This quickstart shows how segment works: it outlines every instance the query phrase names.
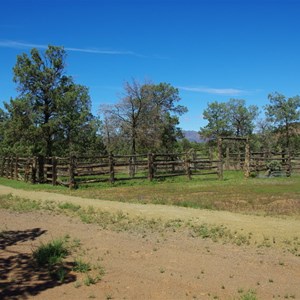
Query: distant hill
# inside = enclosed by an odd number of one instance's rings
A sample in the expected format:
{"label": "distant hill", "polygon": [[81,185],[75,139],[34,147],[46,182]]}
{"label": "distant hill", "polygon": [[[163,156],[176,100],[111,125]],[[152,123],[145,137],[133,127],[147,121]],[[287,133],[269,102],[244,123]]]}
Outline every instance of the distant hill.
{"label": "distant hill", "polygon": [[197,131],[187,130],[188,131],[184,130],[182,131],[185,138],[191,142],[197,142],[199,143],[204,142],[204,139],[199,135]]}

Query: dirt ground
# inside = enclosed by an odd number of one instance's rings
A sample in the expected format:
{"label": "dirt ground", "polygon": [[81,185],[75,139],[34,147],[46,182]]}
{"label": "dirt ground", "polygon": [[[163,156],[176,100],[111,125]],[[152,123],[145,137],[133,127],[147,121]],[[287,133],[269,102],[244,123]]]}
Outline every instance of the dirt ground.
{"label": "dirt ground", "polygon": [[[217,243],[199,238],[194,238],[184,231],[163,233],[133,234],[102,229],[95,224],[84,224],[78,219],[41,211],[26,213],[18,213],[0,209],[0,232],[6,233],[0,237],[0,299],[165,299],[239,299],[250,290],[255,291],[257,299],[300,299],[300,258],[278,247],[263,248]],[[0,186],[0,194],[10,193],[27,198],[67,201],[83,205],[93,205],[109,211],[120,210],[130,214],[152,217],[189,219],[195,218],[201,222],[210,222],[214,224],[222,224],[236,228],[240,228],[257,236],[266,234],[277,239],[299,235],[300,227],[299,220],[252,216],[220,212],[153,205],[130,204],[78,198],[51,193],[22,191]],[[66,235],[81,241],[83,257],[92,263],[100,263],[106,271],[102,280],[93,285],[77,284],[83,280],[83,275],[70,271],[63,283],[51,280],[45,272],[36,272],[31,263],[32,251],[43,242]]]}

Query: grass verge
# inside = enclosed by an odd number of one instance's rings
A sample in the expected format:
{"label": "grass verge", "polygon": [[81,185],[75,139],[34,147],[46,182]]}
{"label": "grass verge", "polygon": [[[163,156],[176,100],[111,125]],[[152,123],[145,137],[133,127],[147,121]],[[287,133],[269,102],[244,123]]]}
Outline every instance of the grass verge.
{"label": "grass verge", "polygon": [[184,177],[180,177],[161,179],[150,182],[146,180],[118,181],[113,185],[106,183],[100,183],[80,185],[78,189],[71,191],[64,187],[41,184],[34,185],[27,183],[11,180],[4,178],[0,178],[0,184],[20,189],[53,192],[82,197],[96,199],[102,199],[114,201],[149,204],[147,203],[155,204],[172,205],[202,209],[221,210],[259,215],[281,216],[285,215],[300,216],[300,191],[299,187],[300,179],[300,174],[295,174],[289,178],[285,177],[271,178],[251,178],[247,180],[243,178],[243,173],[238,171],[228,171],[224,173],[224,180],[220,181],[212,176],[194,177],[191,181]]}
{"label": "grass verge", "polygon": [[[225,226],[204,223],[200,224],[191,220],[185,221],[179,218],[166,221],[161,219],[149,219],[142,217],[133,217],[120,211],[113,213],[99,209],[90,206],[86,208],[69,202],[61,203],[57,203],[53,201],[35,201],[12,196],[13,195],[2,195],[0,198],[0,208],[21,212],[44,210],[79,218],[84,223],[97,225],[104,229],[107,229],[119,232],[124,231],[140,235],[145,238],[148,233],[155,232],[165,234],[169,232],[175,232],[179,231],[186,232],[191,236],[195,238],[209,239],[215,242],[235,244],[239,246],[246,245],[254,245],[260,248],[264,247],[267,248],[272,247],[271,238],[264,236],[262,241],[254,239],[251,232],[247,233],[242,230],[238,231],[233,231]],[[300,256],[300,237],[295,237],[276,242],[276,247],[281,243],[282,248],[297,256]],[[78,261],[78,269],[84,268]]]}

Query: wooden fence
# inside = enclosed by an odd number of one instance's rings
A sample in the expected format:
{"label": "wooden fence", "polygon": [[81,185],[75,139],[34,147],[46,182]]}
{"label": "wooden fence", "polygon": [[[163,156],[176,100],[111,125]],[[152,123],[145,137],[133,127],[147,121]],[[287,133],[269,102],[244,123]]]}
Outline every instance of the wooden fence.
{"label": "wooden fence", "polygon": [[185,153],[161,154],[156,154],[152,153],[137,155],[113,155],[112,153],[108,155],[89,157],[41,157],[0,157],[0,176],[11,179],[20,180],[33,183],[48,183],[54,185],[63,185],[72,188],[79,184],[101,182],[113,182],[121,180],[144,179],[152,180],[156,178],[179,176],[187,176],[190,180],[193,176],[202,175],[217,175],[218,179],[223,179],[223,170],[241,169],[245,171],[245,178],[253,174],[257,175],[262,173],[266,175],[280,176],[284,175],[289,176],[294,172],[300,172],[300,153],[296,153],[290,154],[282,152],[278,153],[272,152],[252,152],[246,147],[245,153],[231,154],[223,158],[219,154],[219,159],[215,160],[212,158],[204,157],[193,151]]}
{"label": "wooden fence", "polygon": [[223,176],[221,167],[222,163],[218,160],[213,160],[206,157],[201,157],[195,153],[188,152],[186,153],[160,154],[122,155],[114,155],[112,154],[94,157],[48,157],[46,158],[41,156],[25,158],[17,157],[8,157],[0,158],[1,165],[0,174],[1,177],[35,183],[48,183],[54,185],[64,185],[72,188],[79,184],[99,182],[114,182],[120,180],[145,179],[152,180],[156,178],[178,176],[187,176],[190,180],[193,176],[215,174],[220,180]]}
{"label": "wooden fence", "polygon": [[295,173],[300,171],[300,153],[276,152],[251,152],[250,168],[251,172],[257,174],[264,172],[268,176],[280,176],[285,174],[287,176],[291,176],[292,172]]}

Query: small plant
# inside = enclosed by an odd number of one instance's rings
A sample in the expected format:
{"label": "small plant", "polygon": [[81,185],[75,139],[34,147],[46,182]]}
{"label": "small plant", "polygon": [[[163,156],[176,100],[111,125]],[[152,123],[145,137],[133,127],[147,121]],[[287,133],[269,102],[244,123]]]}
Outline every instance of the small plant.
{"label": "small plant", "polygon": [[107,294],[106,296],[106,300],[110,300],[113,299],[112,295],[111,294]]}
{"label": "small plant", "polygon": [[82,285],[83,284],[79,281],[77,281],[74,283],[74,287],[77,288],[81,287]]}
{"label": "small plant", "polygon": [[74,212],[78,211],[81,207],[80,205],[76,205],[72,203],[68,202],[66,202],[58,204],[58,208],[64,210],[69,210]]}
{"label": "small plant", "polygon": [[56,265],[61,263],[63,259],[67,256],[69,252],[65,244],[65,240],[61,239],[57,239],[45,244],[43,244],[36,249],[33,253],[33,256],[36,262],[39,267],[47,267],[50,269],[54,267]]}
{"label": "small plant", "polygon": [[96,284],[97,282],[98,281],[89,274],[87,274],[84,280],[84,284],[87,286],[89,286],[93,284]]}
{"label": "small plant", "polygon": [[279,161],[273,160],[274,161],[270,161],[267,165],[267,167],[270,172],[275,171],[281,171],[282,169],[282,165]]}
{"label": "small plant", "polygon": [[257,300],[256,293],[256,292],[252,290],[248,290],[247,292],[243,294],[240,298],[240,300]]}
{"label": "small plant", "polygon": [[77,272],[84,273],[86,273],[91,270],[91,266],[90,264],[85,262],[81,259],[77,259],[79,260],[75,260],[73,270]]}
{"label": "small plant", "polygon": [[67,274],[67,273],[66,269],[62,266],[60,266],[58,270],[56,270],[55,274],[59,282],[62,282],[60,283],[64,282],[65,278]]}

